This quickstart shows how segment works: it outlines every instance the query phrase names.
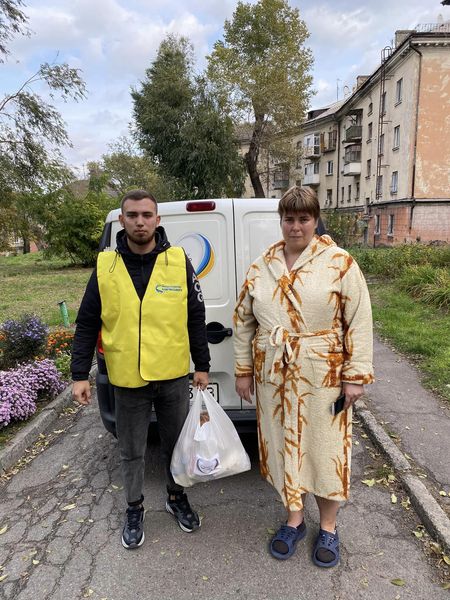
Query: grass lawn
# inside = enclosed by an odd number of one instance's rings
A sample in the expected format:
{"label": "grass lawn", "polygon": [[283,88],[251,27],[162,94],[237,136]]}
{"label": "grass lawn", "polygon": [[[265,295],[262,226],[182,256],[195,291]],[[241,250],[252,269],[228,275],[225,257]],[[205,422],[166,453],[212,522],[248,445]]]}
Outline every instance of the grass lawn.
{"label": "grass lawn", "polygon": [[51,326],[59,325],[63,323],[58,305],[59,301],[65,300],[68,308],[70,324],[74,322],[85,287],[91,273],[92,268],[75,268],[70,266],[69,262],[56,259],[45,260],[40,252],[21,256],[0,257],[0,323],[9,318],[17,318],[24,314],[36,314],[46,323]]}
{"label": "grass lawn", "polygon": [[375,329],[381,337],[389,339],[396,348],[407,355],[423,374],[423,382],[427,387],[450,401],[450,313],[415,300],[405,293],[400,291],[391,283],[369,283],[369,290],[372,298]]}

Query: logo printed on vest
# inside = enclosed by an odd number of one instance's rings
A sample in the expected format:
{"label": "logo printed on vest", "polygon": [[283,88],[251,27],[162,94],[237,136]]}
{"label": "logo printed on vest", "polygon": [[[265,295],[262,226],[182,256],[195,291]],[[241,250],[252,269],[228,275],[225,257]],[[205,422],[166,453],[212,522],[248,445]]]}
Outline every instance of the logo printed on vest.
{"label": "logo printed on vest", "polygon": [[176,292],[180,292],[182,291],[182,287],[177,285],[168,285],[158,284],[155,286],[155,290],[157,293]]}

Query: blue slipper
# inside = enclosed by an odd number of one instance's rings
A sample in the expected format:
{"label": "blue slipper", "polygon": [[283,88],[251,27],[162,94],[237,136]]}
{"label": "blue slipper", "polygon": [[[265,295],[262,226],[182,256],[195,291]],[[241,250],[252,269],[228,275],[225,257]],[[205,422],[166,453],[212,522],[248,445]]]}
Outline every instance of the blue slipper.
{"label": "blue slipper", "polygon": [[304,521],[297,527],[293,527],[286,525],[282,525],[271,541],[270,546],[270,552],[274,558],[281,560],[285,560],[291,557],[294,553],[298,542],[306,536],[306,526]]}
{"label": "blue slipper", "polygon": [[[339,537],[337,531],[333,534],[320,528],[314,547],[312,557],[313,562],[319,567],[327,568],[336,566],[340,560],[339,541]],[[331,560],[324,561],[325,556]]]}

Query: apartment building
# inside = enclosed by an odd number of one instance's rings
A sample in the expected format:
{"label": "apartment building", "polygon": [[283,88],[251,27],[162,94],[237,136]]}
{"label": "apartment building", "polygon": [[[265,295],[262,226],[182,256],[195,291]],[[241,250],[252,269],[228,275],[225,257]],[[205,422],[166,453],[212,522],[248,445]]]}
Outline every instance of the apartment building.
{"label": "apartment building", "polygon": [[[291,185],[297,182],[316,188],[322,208],[360,212],[365,242],[370,245],[389,245],[408,242],[450,242],[450,67],[450,22],[417,26],[415,30],[396,31],[394,48],[387,47],[382,50],[380,66],[370,76],[359,76],[353,93],[343,100],[308,113],[308,117],[292,140],[299,158],[289,174],[284,166],[274,165],[268,195],[278,197]],[[284,167],[284,178],[277,175]]]}

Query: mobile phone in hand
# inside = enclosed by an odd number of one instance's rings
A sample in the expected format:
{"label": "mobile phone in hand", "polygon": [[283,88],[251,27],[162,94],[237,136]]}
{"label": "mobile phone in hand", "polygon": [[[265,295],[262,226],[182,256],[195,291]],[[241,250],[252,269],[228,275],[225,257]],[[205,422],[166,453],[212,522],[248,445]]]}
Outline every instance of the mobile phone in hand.
{"label": "mobile phone in hand", "polygon": [[338,398],[331,406],[331,412],[333,416],[335,416],[341,412],[344,408],[345,400],[345,395],[343,392]]}

